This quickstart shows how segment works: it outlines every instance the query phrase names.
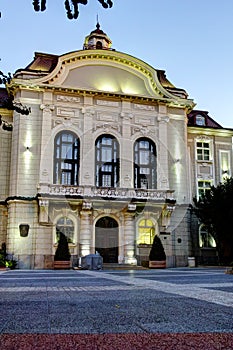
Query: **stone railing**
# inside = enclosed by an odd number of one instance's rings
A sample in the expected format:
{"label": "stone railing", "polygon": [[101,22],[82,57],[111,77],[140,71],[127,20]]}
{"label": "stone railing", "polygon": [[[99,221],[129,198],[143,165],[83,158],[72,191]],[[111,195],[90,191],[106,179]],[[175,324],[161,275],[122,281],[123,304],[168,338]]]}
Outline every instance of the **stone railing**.
{"label": "stone railing", "polygon": [[106,188],[90,186],[73,186],[59,185],[43,184],[38,185],[38,191],[41,195],[68,196],[78,196],[86,198],[100,198],[98,197],[109,199],[113,198],[118,199],[127,199],[132,198],[140,200],[161,200],[159,201],[173,200],[173,195],[174,191],[170,190],[143,189],[121,188]]}

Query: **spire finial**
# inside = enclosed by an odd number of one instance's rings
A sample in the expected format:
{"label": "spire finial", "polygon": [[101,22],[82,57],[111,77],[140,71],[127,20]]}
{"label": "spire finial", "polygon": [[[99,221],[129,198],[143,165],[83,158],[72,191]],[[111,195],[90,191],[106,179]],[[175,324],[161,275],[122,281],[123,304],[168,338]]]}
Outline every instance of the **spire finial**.
{"label": "spire finial", "polygon": [[96,27],[98,31],[100,28],[99,20],[98,17],[98,13],[97,16],[97,22]]}

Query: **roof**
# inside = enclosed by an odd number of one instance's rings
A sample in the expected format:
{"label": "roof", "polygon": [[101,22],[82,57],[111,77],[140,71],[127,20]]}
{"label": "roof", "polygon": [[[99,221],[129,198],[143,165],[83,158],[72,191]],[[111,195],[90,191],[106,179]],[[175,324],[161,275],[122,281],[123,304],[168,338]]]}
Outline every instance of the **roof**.
{"label": "roof", "polygon": [[212,118],[208,115],[208,111],[196,110],[192,110],[188,115],[188,126],[191,126],[203,128],[208,128],[223,129],[223,127]]}
{"label": "roof", "polygon": [[57,55],[36,52],[33,61],[25,68],[18,69],[15,73],[16,74],[20,72],[21,71],[38,72],[49,73],[53,71],[57,64],[59,56]]}

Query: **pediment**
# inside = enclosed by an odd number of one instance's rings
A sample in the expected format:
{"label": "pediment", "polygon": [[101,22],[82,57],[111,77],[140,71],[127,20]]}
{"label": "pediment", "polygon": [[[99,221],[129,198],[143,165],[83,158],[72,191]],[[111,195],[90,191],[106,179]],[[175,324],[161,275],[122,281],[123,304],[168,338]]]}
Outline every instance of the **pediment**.
{"label": "pediment", "polygon": [[119,52],[109,51],[103,52],[95,50],[83,50],[61,56],[59,58],[57,66],[50,74],[40,80],[41,83],[45,83],[53,86],[72,89],[80,89],[92,91],[131,95],[132,96],[141,96],[151,98],[168,98],[170,94],[163,88],[158,79],[156,70],[142,61],[131,56]]}

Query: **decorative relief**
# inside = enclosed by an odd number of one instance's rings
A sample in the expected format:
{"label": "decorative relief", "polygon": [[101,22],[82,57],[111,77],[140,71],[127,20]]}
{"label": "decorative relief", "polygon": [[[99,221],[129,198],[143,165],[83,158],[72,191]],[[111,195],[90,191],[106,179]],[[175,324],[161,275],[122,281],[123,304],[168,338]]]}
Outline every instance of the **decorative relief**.
{"label": "decorative relief", "polygon": [[96,123],[94,131],[98,130],[96,129],[101,129],[106,132],[109,132],[110,130],[114,130],[118,132],[120,135],[121,133],[121,127],[118,123],[114,124],[102,123],[97,123],[99,124]]}
{"label": "decorative relief", "polygon": [[65,108],[57,107],[57,116],[60,117],[65,117],[70,118],[75,117],[75,110],[70,108]]}
{"label": "decorative relief", "polygon": [[118,120],[118,115],[116,114],[108,114],[100,112],[98,112],[97,115],[97,120],[104,121],[110,121],[117,122]]}
{"label": "decorative relief", "polygon": [[97,105],[104,106],[115,107],[119,107],[119,102],[111,101],[101,100],[97,100],[96,103]]}
{"label": "decorative relief", "polygon": [[134,109],[140,110],[155,111],[155,106],[146,105],[138,104],[134,104]]}
{"label": "decorative relief", "polygon": [[95,115],[95,111],[94,108],[90,108],[84,107],[81,109],[81,111],[85,116],[89,117],[93,117]]}
{"label": "decorative relief", "polygon": [[199,135],[201,136],[197,136],[196,139],[197,140],[207,141],[211,140],[211,138],[205,135]]}
{"label": "decorative relief", "polygon": [[136,116],[135,119],[135,124],[146,125],[155,125],[155,121],[153,117],[141,116]]}
{"label": "decorative relief", "polygon": [[131,130],[131,135],[133,135],[137,133],[138,133],[144,136],[153,135],[154,135],[154,129],[153,131],[150,127],[149,129],[148,126],[144,126],[140,127],[139,126],[137,127],[132,127]]}
{"label": "decorative relief", "polygon": [[157,118],[158,122],[161,122],[168,123],[170,119],[169,116],[165,115],[159,115]]}
{"label": "decorative relief", "polygon": [[40,109],[44,111],[45,112],[52,112],[55,108],[55,106],[50,104],[41,104],[40,107]]}
{"label": "decorative relief", "polygon": [[69,102],[69,103],[73,102],[75,103],[79,103],[81,101],[80,97],[68,96],[61,95],[57,95],[57,101]]}
{"label": "decorative relief", "polygon": [[131,119],[135,116],[134,115],[133,113],[125,112],[121,112],[120,117],[122,117],[122,118],[130,120]]}

